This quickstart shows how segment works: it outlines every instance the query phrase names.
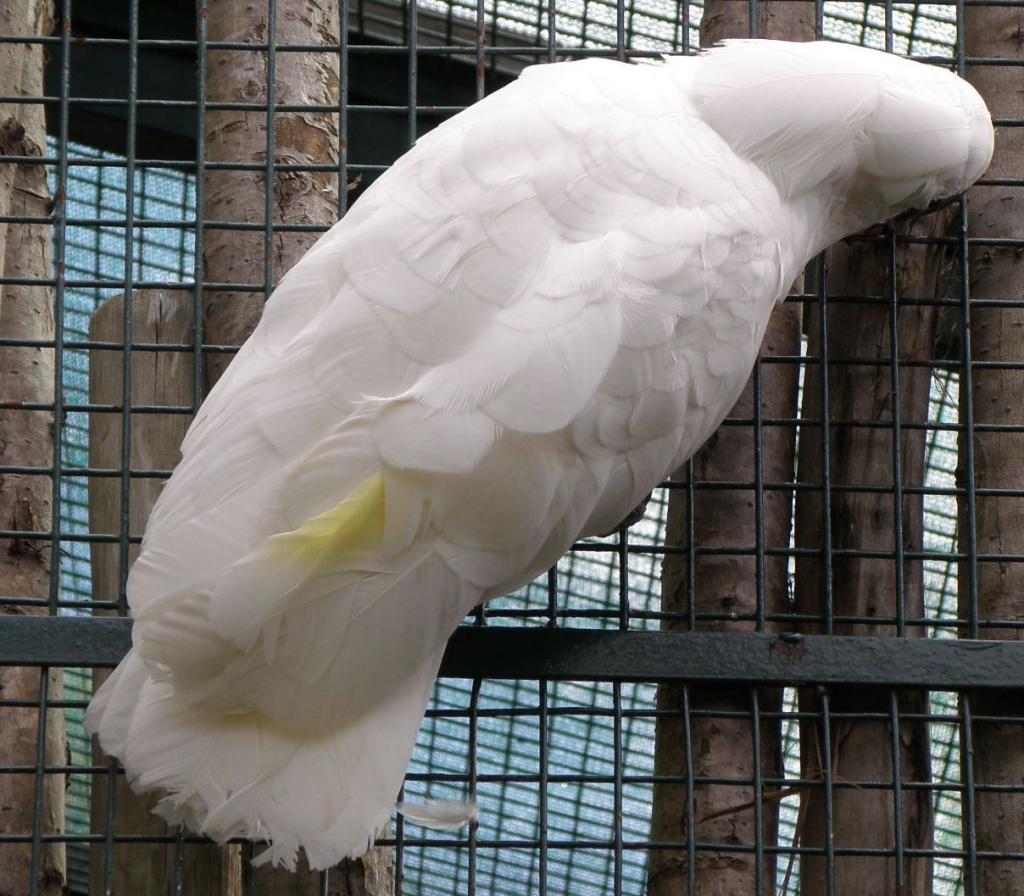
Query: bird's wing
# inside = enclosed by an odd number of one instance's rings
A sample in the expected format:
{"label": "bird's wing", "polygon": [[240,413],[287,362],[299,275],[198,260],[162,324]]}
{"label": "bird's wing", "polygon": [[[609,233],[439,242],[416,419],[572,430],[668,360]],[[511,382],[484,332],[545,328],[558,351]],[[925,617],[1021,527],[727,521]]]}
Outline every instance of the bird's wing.
{"label": "bird's wing", "polygon": [[[608,482],[625,463],[644,468],[633,480],[661,476],[675,451],[668,436],[685,422],[670,406],[694,402],[707,410],[722,402],[722,377],[697,322],[724,283],[747,301],[719,314],[711,337],[750,332],[743,310],[755,300],[753,284],[778,281],[778,252],[755,228],[757,202],[771,192],[748,164],[723,165],[724,143],[690,115],[670,81],[649,68],[594,61],[541,68],[433,132],[372,187],[346,219],[286,276],[259,327],[208,401],[184,445],[184,460],[158,504],[130,585],[138,643],[145,657],[201,675],[230,651],[249,652],[293,608],[347,590],[334,614],[360,614],[380,593],[364,584],[368,574],[398,575],[403,564],[416,561],[426,532],[446,563],[485,592],[529,575],[540,556],[564,549],[590,516]],[[694,357],[672,356],[681,320],[693,322]],[[582,434],[596,416],[597,442]]]}

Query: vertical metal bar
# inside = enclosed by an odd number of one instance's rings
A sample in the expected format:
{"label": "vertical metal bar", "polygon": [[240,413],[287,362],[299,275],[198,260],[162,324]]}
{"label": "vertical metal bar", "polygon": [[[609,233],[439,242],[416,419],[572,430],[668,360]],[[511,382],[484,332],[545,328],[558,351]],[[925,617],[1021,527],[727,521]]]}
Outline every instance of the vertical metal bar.
{"label": "vertical metal bar", "polygon": [[[481,679],[476,678],[472,683],[469,706],[469,735],[468,754],[470,799],[476,799],[478,786],[478,716]],[[477,824],[474,820],[470,825],[468,836],[468,883],[467,896],[476,896],[477,888]]]}
{"label": "vertical metal bar", "polygon": [[685,463],[686,477],[686,533],[687,543],[686,547],[687,581],[687,630],[695,631],[697,627],[696,612],[696,584],[695,507],[695,470],[692,457]]}
{"label": "vertical metal bar", "polygon": [[349,150],[348,141],[349,119],[347,108],[349,93],[349,7],[348,0],[341,0],[339,15],[339,104],[338,113],[339,119],[338,188],[339,218],[346,212],[348,204],[348,168]]}
{"label": "vertical metal bar", "polygon": [[44,803],[46,772],[47,711],[49,695],[49,667],[40,667],[36,760],[34,774],[33,816],[30,863],[30,896],[37,896],[42,864],[42,821],[44,813]]}
{"label": "vertical metal bar", "polygon": [[754,366],[752,377],[753,396],[754,458],[754,501],[755,523],[755,604],[756,630],[762,633],[765,629],[766,603],[765,578],[765,536],[764,513],[764,481],[762,407],[762,370],[760,354]]}
{"label": "vertical metal bar", "polygon": [[690,0],[683,0],[678,4],[679,16],[677,23],[678,32],[679,36],[675,43],[680,47],[683,54],[689,54],[690,50]]}
{"label": "vertical metal bar", "polygon": [[[499,27],[499,11],[498,0],[492,0],[491,5],[491,45],[496,47],[498,43]],[[497,70],[498,57],[497,54],[492,54],[490,60],[490,69],[493,75]]]}
{"label": "vertical metal bar", "polygon": [[273,258],[275,163],[276,125],[276,33],[277,5],[276,0],[268,0],[267,42],[266,135],[264,227],[264,261],[263,284],[264,300],[268,299],[273,290],[274,274]]}
{"label": "vertical metal bar", "polygon": [[963,794],[962,803],[967,829],[965,840],[966,864],[963,875],[966,886],[966,896],[985,896],[978,891],[977,874],[977,836],[972,719],[969,695],[965,692],[960,695],[961,758]]}
{"label": "vertical metal bar", "polygon": [[409,0],[406,6],[407,12],[407,96],[408,105],[407,126],[407,137],[408,149],[415,144],[417,137],[418,72],[418,56],[417,49],[418,31],[417,0]]}
{"label": "vertical metal bar", "polygon": [[[148,194],[151,188],[150,179],[150,170],[146,167],[137,170],[138,188],[136,192],[138,200],[138,216],[145,220],[149,213],[149,207]],[[133,261],[133,275],[140,280],[145,279],[144,268],[144,251],[148,232],[144,229],[139,232],[139,239],[132,239]]]}
{"label": "vertical metal bar", "polygon": [[815,0],[815,39],[820,41],[823,37],[824,5],[824,0]]}
{"label": "vertical metal bar", "polygon": [[613,762],[614,784],[613,804],[614,818],[613,841],[613,894],[620,896],[623,892],[623,778],[621,682],[615,681],[612,686],[613,692]]}
{"label": "vertical metal bar", "polygon": [[134,263],[135,176],[138,81],[138,0],[131,0],[129,8],[128,69],[125,182],[125,224],[123,255],[124,273],[123,305],[122,394],[120,462],[120,508],[118,601],[121,614],[128,613],[126,585],[130,563],[129,554],[131,487],[131,451],[132,359],[134,293],[135,270]]}
{"label": "vertical metal bar", "polygon": [[64,422],[63,371],[64,339],[64,313],[67,245],[66,231],[68,190],[68,130],[70,83],[70,42],[72,23],[71,0],[64,0],[62,8],[61,51],[61,68],[59,118],[57,189],[53,205],[54,277],[54,369],[53,456],[51,470],[51,484],[52,502],[48,601],[50,615],[57,615],[60,592],[62,454]]}
{"label": "vertical metal bar", "polygon": [[695,875],[696,857],[696,838],[694,812],[695,806],[692,737],[689,686],[684,684],[682,688],[681,710],[683,729],[683,742],[686,789],[686,809],[685,816],[687,824],[686,835],[687,859],[687,896],[696,896],[696,879]]}
{"label": "vertical metal bar", "polygon": [[616,15],[616,58],[621,61],[625,60],[626,39],[625,22],[625,4],[624,0],[617,0],[615,5]]}
{"label": "vertical metal bar", "polygon": [[831,737],[830,701],[827,691],[823,687],[820,692],[822,744],[822,780],[825,810],[826,896],[835,896],[835,858],[833,785]]}
{"label": "vertical metal bar", "polygon": [[547,29],[548,33],[547,42],[547,59],[550,64],[556,61],[556,45],[557,25],[555,0],[548,0],[547,5]]}
{"label": "vertical metal bar", "polygon": [[548,683],[547,679],[539,679],[539,686],[539,821],[539,896],[547,896],[548,887],[548,768]]}
{"label": "vertical metal bar", "polygon": [[748,0],[748,37],[753,38],[758,37],[758,11],[757,0]]}
{"label": "vertical metal bar", "polygon": [[477,0],[476,7],[476,37],[475,94],[477,101],[484,98],[486,91],[485,67],[486,63],[486,56],[484,49],[486,38],[486,24],[484,4],[484,0]]}
{"label": "vertical metal bar", "polygon": [[[977,572],[976,488],[974,446],[973,376],[971,342],[971,312],[967,204],[967,196],[960,196],[958,226],[960,274],[961,322],[961,346],[962,358],[959,403],[960,423],[963,429],[962,449],[965,468],[966,512],[967,533],[958,533],[958,539],[966,538],[969,617],[968,624],[968,636],[973,639],[979,636],[979,615]],[[957,72],[961,77],[965,76],[964,0],[956,0],[956,58]],[[958,553],[964,554],[962,542],[958,546]]]}
{"label": "vertical metal bar", "polygon": [[751,688],[751,715],[753,758],[754,819],[755,853],[755,896],[764,896],[764,820],[763,816],[764,806],[763,775],[761,765],[761,721],[759,705],[759,697],[757,688]]}
{"label": "vertical metal bar", "polygon": [[207,0],[197,0],[196,32],[197,46],[196,148],[195,169],[195,210],[192,307],[193,315],[192,375],[193,379],[192,414],[196,414],[204,396],[204,355],[203,351],[204,325],[203,283],[205,278],[204,267],[204,229],[206,134],[205,118],[207,87]]}
{"label": "vertical metal bar", "polygon": [[116,759],[111,757],[107,762],[106,798],[107,796],[105,819],[103,855],[104,896],[112,896],[113,891],[114,863],[113,859],[114,839],[114,831],[116,808],[116,787],[118,763]]}
{"label": "vertical metal bar", "polygon": [[[404,892],[404,817],[399,811],[396,815],[395,846],[395,864],[394,868],[395,878],[395,896],[403,896]],[[400,790],[398,799],[400,803],[404,798],[404,785]]]}
{"label": "vertical metal bar", "polygon": [[546,586],[547,596],[547,623],[548,627],[555,627],[557,623],[557,565],[548,569]]}
{"label": "vertical metal bar", "polygon": [[[894,530],[897,636],[904,637],[906,628],[905,575],[903,520],[901,403],[899,360],[899,314],[896,235],[892,224],[886,227],[888,244],[889,264],[888,288],[890,301],[890,374],[892,390],[893,412],[892,425]],[[891,54],[894,50],[893,11],[892,0],[884,0],[884,39],[885,51]],[[897,877],[900,882],[903,878],[903,862],[900,854],[902,831],[898,825],[897,830],[898,851],[897,864]],[[897,795],[896,799],[902,807],[901,795]]]}
{"label": "vertical metal bar", "polygon": [[903,824],[902,775],[902,757],[898,700],[895,690],[890,690],[889,695],[889,714],[891,759],[893,774],[893,802],[894,806],[896,883],[897,892],[902,893],[905,888],[905,866]]}
{"label": "vertical metal bar", "polygon": [[[890,300],[890,368],[892,411],[892,426],[891,431],[892,447],[894,520],[893,531],[895,558],[895,572],[897,631],[898,637],[905,637],[906,630],[905,571],[903,519],[902,454],[901,389],[899,363],[899,299],[898,295],[896,235],[892,225],[887,225],[889,264],[889,274],[887,286]],[[891,0],[886,1],[887,20],[886,27],[887,45],[891,46]]]}
{"label": "vertical metal bar", "polygon": [[828,336],[827,319],[828,303],[827,286],[828,264],[826,255],[822,253],[818,259],[819,340],[820,394],[820,429],[822,460],[822,557],[824,612],[823,621],[826,634],[833,634],[833,581],[831,515],[831,482],[829,382],[828,373]]}
{"label": "vertical metal bar", "polygon": [[174,896],[183,896],[184,892],[184,828],[179,826],[176,833],[173,863],[173,888]]}
{"label": "vertical metal bar", "polygon": [[619,529],[617,550],[618,570],[619,628],[624,631],[629,629],[629,585],[628,562],[628,527],[623,526]]}

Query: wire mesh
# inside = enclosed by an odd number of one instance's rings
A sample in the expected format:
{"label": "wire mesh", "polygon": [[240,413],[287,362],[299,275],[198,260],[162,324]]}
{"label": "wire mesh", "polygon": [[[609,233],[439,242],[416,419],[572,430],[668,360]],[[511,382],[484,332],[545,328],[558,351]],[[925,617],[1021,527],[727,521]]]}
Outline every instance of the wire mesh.
{"label": "wire mesh", "polygon": [[[227,170],[262,172],[271,184],[293,171],[330,172],[339,182],[338,213],[428,128],[509,80],[526,64],[599,54],[637,58],[698,48],[701,3],[531,3],[521,0],[342,3],[340,36],[312,49],[337,56],[341,75],[337,108],[264,100],[225,102],[206,99],[206,61],[211,51],[261,54],[271,86],[281,57],[310,49],[276,41],[274,30],[238,41],[208,41],[205,2],[186,27],[168,4],[125,3],[114,13],[95,2],[64,0],[58,13],[66,26],[44,37],[0,33],[3,46],[43,44],[48,60],[45,94],[1,96],[0,105],[43,104],[50,136],[42,158],[0,147],[6,164],[46,165],[53,204],[46,216],[7,214],[0,221],[10,227],[52,226],[54,269],[26,285],[51,289],[56,323],[52,338],[0,338],[0,354],[28,346],[53,354],[58,372],[53,396],[17,410],[54,416],[55,461],[0,467],[0,474],[51,479],[56,510],[50,527],[25,527],[2,507],[0,539],[41,545],[53,557],[47,595],[3,594],[3,606],[71,616],[125,610],[123,583],[137,531],[128,526],[133,481],[165,478],[170,471],[132,462],[130,427],[148,415],[190,416],[199,402],[204,360],[231,348],[205,342],[198,322],[189,341],[161,346],[132,340],[132,315],[126,311],[121,342],[98,345],[89,333],[97,309],[111,297],[161,287],[176,289],[201,309],[203,294],[219,291],[267,293],[274,282],[273,243],[280,233],[318,232],[320,225],[276,220],[273,189],[265,191],[264,221],[204,221],[204,175]],[[655,684],[537,679],[517,681],[442,679],[438,684],[406,779],[406,796],[460,797],[471,789],[481,802],[480,827],[455,833],[429,831],[397,819],[392,829],[398,890],[410,894],[640,894],[652,885],[656,856],[668,856],[682,872],[679,892],[695,892],[703,863],[754,856],[753,893],[806,893],[818,859],[823,892],[834,893],[843,861],[883,859],[901,880],[923,861],[931,871],[924,893],[979,894],[978,873],[989,862],[1024,863],[1024,843],[995,855],[976,845],[991,794],[1024,793],[1024,780],[990,780],[973,765],[972,739],[993,729],[1018,733],[1024,717],[1011,696],[1001,703],[935,681],[923,702],[909,709],[906,692],[889,690],[859,709],[828,690],[740,688],[718,705],[701,686],[683,684],[677,706],[662,705]],[[808,371],[875,366],[896,391],[919,368],[928,375],[929,407],[922,418],[837,419],[830,414],[829,377],[818,377],[826,414],[772,419],[759,401],[725,425],[747,431],[751,448],[777,428],[824,447],[822,480],[768,478],[760,466],[740,482],[702,479],[693,468],[655,491],[640,523],[606,538],[582,541],[547,577],[482,609],[470,624],[654,631],[673,621],[686,628],[737,627],[764,632],[804,625],[832,633],[870,625],[892,636],[921,633],[938,641],[995,631],[1018,638],[1020,618],[983,618],[977,594],[978,565],[1024,563],[1016,549],[986,553],[974,541],[976,501],[1021,500],[1022,493],[996,483],[974,485],[974,432],[1021,433],[1024,426],[974,422],[971,371],[1024,368],[1011,357],[970,357],[971,311],[1021,308],[1020,295],[974,298],[968,262],[986,249],[1021,245],[1016,233],[973,233],[964,205],[951,231],[925,236],[887,230],[850,243],[864,252],[879,244],[944,247],[946,268],[933,295],[832,293],[826,268],[811,271],[789,301],[834,312],[848,304],[937,309],[940,333],[922,360],[904,358],[892,327],[890,353],[871,358],[829,356],[828,313],[817,318],[825,338],[760,366],[791,365],[807,389]],[[0,830],[0,851],[30,843],[31,893],[45,892],[44,843],[65,843],[70,892],[87,894],[97,862],[112,882],[114,844],[139,850],[163,841],[175,849],[169,892],[189,893],[182,868],[202,838],[115,829],[112,811],[99,826],[91,806],[118,768],[95,763],[81,720],[93,687],[90,669],[69,667],[61,674],[62,695],[43,669],[35,695],[0,698],[0,714],[36,727],[35,761],[6,764],[0,774],[33,778],[35,810],[32,830]],[[831,496],[886,493],[901,507],[920,497],[923,535],[918,549],[896,536],[886,550],[849,549],[826,525],[821,546],[799,545],[795,531],[770,544],[761,521],[755,544],[704,543],[693,508],[710,496],[743,491],[759,519],[768,496],[783,495],[794,505],[809,491]],[[988,3],[814,3],[820,33],[965,70],[964,20]],[[922,578],[923,610],[894,609],[872,618],[837,610],[829,596],[814,614],[796,605],[768,608],[763,583],[765,562],[777,556],[787,564],[791,593],[801,557],[823,556],[835,573],[848,559],[870,559]],[[90,399],[90,353],[130,345],[133,353],[188,353],[195,371],[193,400],[174,406],[132,406],[128,352],[121,401],[108,405]],[[832,480],[824,432],[895,429],[924,438],[923,481],[895,475],[886,482]],[[337,112],[338,162],[308,165],[275,158],[275,121],[289,112]],[[736,612],[700,601],[693,571],[705,557],[754,558],[760,585],[756,607]],[[261,282],[216,282],[204,274],[204,237],[216,229],[263,236]],[[205,116],[232,109],[263,115],[268,151],[260,158],[208,162]],[[892,748],[888,773],[871,779],[846,778],[830,742],[847,725],[870,726]],[[895,795],[885,846],[865,847],[834,826],[834,807],[881,790]],[[755,750],[750,772],[732,776],[703,762],[709,730],[742,732]],[[125,421],[119,466],[97,469],[89,459],[90,422],[106,414]],[[117,532],[96,532],[89,518],[91,483],[102,478],[120,482],[121,522]],[[681,840],[658,841],[651,830],[657,786],[666,786],[691,822]],[[739,834],[709,836],[696,806],[713,787],[729,792]],[[920,793],[932,808],[934,831],[927,846],[904,842],[900,806]],[[674,555],[689,564],[691,593],[682,612],[664,609],[662,561]],[[95,593],[91,580],[95,546],[116,546],[123,593]],[[56,775],[67,778],[65,823],[45,830],[43,781]],[[659,721],[679,721],[675,771],[667,775],[654,762]],[[927,729],[927,762],[910,768],[900,758],[899,733],[916,723]],[[682,495],[688,522],[683,543],[669,543],[671,495]],[[69,759],[55,764],[45,751],[46,733],[64,723]],[[812,837],[800,807],[822,800],[825,837]],[[1021,173],[1013,170],[977,188],[1019,187]],[[780,756],[768,763],[759,738],[772,731]],[[0,288],[23,285],[4,270]],[[1002,128],[1019,128],[1020,120],[1002,117]],[[319,891],[334,892],[325,873]]]}

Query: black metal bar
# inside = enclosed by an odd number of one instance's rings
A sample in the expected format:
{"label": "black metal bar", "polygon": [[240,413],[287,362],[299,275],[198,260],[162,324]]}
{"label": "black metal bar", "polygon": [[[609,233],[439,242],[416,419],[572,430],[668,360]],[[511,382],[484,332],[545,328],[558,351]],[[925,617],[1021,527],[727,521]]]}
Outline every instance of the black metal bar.
{"label": "black metal bar", "polygon": [[614,777],[613,790],[613,849],[612,853],[613,865],[613,893],[617,896],[623,892],[623,832],[622,828],[623,814],[623,754],[621,681],[616,681],[612,683],[613,717],[612,744]]}
{"label": "black metal bar", "polygon": [[820,550],[822,575],[823,624],[826,634],[832,634],[834,627],[833,559],[831,487],[832,483],[831,462],[829,390],[828,309],[828,257],[823,252],[817,260],[817,280],[819,304],[818,332],[820,343],[820,380],[819,384],[821,423],[820,433],[821,447],[821,488],[822,492],[821,511],[821,546]]}
{"label": "black metal bar", "polygon": [[[467,762],[468,766],[467,773],[469,785],[469,799],[473,800],[477,798],[478,778],[478,756],[479,736],[478,713],[482,680],[477,678],[472,682],[469,704],[469,736]],[[474,821],[470,823],[468,835],[468,881],[467,896],[476,896],[477,889],[478,835],[478,824]]]}
{"label": "black metal bar", "polygon": [[[954,690],[966,688],[1024,689],[1024,643],[1013,641],[867,637],[752,633],[603,631],[579,629],[521,628],[463,626],[451,637],[440,672],[447,677],[504,679],[541,678],[573,680],[727,682],[762,685],[852,684]],[[131,645],[131,619],[22,617],[10,616],[0,621],[0,665],[111,666],[119,662]]]}
{"label": "black metal bar", "polygon": [[198,0],[196,7],[197,64],[196,131],[200,138],[196,141],[195,176],[195,209],[192,301],[193,319],[192,324],[193,342],[187,347],[192,353],[192,390],[193,414],[197,413],[204,395],[205,360],[203,350],[204,326],[204,307],[202,283],[205,279],[204,230],[205,182],[207,168],[205,135],[206,131],[207,63],[207,0]]}
{"label": "black metal bar", "polygon": [[977,812],[972,723],[969,694],[962,694],[960,700],[960,736],[963,796],[962,801],[963,810],[962,821],[963,826],[965,867],[963,874],[967,896],[983,896],[978,889],[977,879],[978,863],[977,836]]}
{"label": "black metal bar", "polygon": [[[278,106],[276,98],[276,43],[277,17],[276,0],[268,0],[267,14],[266,97],[266,143],[264,209],[263,233],[264,237],[263,282],[264,302],[269,298],[273,290],[275,273],[274,268],[274,206],[276,139],[276,111],[284,111],[283,106]],[[333,107],[328,107],[323,111],[333,111]],[[214,104],[210,103],[207,108],[214,108]]]}
{"label": "black metal bar", "polygon": [[548,708],[548,681],[543,679],[539,681],[538,724],[538,758],[539,764],[538,787],[538,823],[539,827],[538,860],[538,896],[548,896],[548,797],[549,775],[548,740],[549,719]]}
{"label": "black metal bar", "polygon": [[60,595],[60,565],[56,559],[60,554],[61,522],[60,516],[63,433],[65,420],[63,355],[64,351],[64,313],[67,282],[66,274],[67,266],[68,149],[69,103],[71,77],[70,58],[70,33],[72,18],[72,0],[64,0],[62,7],[62,20],[66,26],[61,28],[61,74],[60,79],[57,189],[53,207],[54,224],[53,228],[54,266],[55,283],[53,296],[55,373],[54,380],[52,462],[52,532],[49,589],[49,612],[55,616]]}
{"label": "black metal bar", "polygon": [[43,836],[42,828],[46,779],[45,770],[46,763],[47,725],[47,705],[49,693],[49,668],[43,666],[39,671],[37,718],[36,764],[34,770],[33,807],[30,861],[30,896],[38,896],[38,889],[41,873],[42,849]]}
{"label": "black metal bar", "polygon": [[696,848],[694,774],[690,700],[689,687],[684,685],[682,689],[682,697],[680,703],[680,710],[682,725],[684,760],[684,774],[686,789],[686,836],[687,858],[686,864],[687,878],[687,896],[696,896]]}
{"label": "black metal bar", "polygon": [[821,742],[821,781],[824,800],[824,849],[826,861],[826,896],[835,896],[835,861],[836,853],[834,823],[834,784],[832,762],[832,721],[830,717],[830,699],[826,689],[821,687],[819,695],[821,712],[820,720]]}
{"label": "black metal bar", "polygon": [[750,720],[752,735],[752,747],[754,804],[753,808],[754,818],[755,887],[755,896],[764,896],[765,860],[764,852],[766,843],[764,825],[764,815],[765,807],[762,762],[761,717],[758,690],[753,687],[750,692],[751,706]]}
{"label": "black metal bar", "polygon": [[889,691],[889,711],[890,749],[893,774],[892,784],[894,819],[895,876],[897,891],[903,893],[905,886],[905,848],[903,830],[903,822],[902,742],[900,735],[900,718],[898,698],[895,691]]}
{"label": "black metal bar", "polygon": [[[892,415],[893,515],[893,542],[896,553],[894,568],[897,627],[899,636],[905,636],[905,573],[903,523],[904,502],[902,456],[902,398],[900,372],[898,362],[900,350],[899,341],[899,303],[897,272],[897,246],[894,228],[890,224],[887,228],[889,239],[889,270],[887,286],[891,298],[890,317],[890,350],[891,366],[890,370]],[[892,0],[886,0],[886,29],[887,51],[892,52]]]}

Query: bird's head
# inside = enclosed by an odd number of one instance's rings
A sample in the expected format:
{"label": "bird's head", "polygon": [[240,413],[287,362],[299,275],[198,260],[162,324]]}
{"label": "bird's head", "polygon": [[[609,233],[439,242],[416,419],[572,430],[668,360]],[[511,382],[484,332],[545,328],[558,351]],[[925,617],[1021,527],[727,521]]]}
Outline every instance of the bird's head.
{"label": "bird's head", "polygon": [[994,134],[991,118],[985,103],[971,85],[948,70],[882,54],[883,61],[879,68],[877,101],[873,113],[866,119],[862,135],[856,140],[857,174],[851,188],[876,192],[889,217],[908,208],[922,209],[933,202],[962,192],[983,174],[992,159]]}
{"label": "bird's head", "polygon": [[701,56],[691,87],[699,114],[739,154],[754,162],[775,183],[784,199],[820,205],[827,220],[822,229],[829,242],[912,208],[926,208],[931,202],[963,191],[985,171],[993,153],[993,127],[987,107],[973,87],[948,70],[858,46],[823,41],[808,43],[745,40],[729,41]]}

